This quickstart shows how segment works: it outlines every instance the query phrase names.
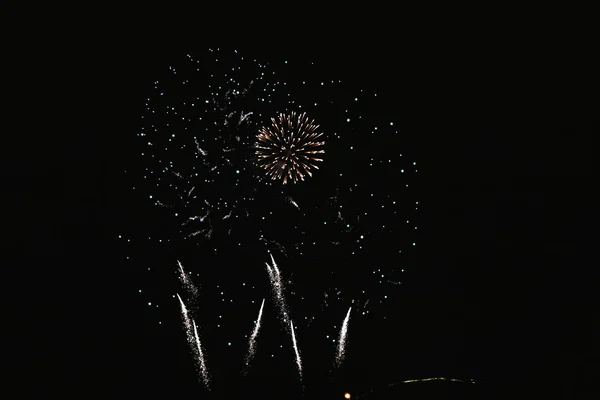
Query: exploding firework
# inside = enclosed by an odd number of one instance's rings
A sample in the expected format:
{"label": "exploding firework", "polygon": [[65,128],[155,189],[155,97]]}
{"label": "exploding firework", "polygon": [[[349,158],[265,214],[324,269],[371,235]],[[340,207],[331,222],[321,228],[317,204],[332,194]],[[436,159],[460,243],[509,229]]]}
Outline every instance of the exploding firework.
{"label": "exploding firework", "polygon": [[318,169],[317,163],[322,161],[319,155],[325,153],[323,149],[325,142],[319,139],[324,135],[316,130],[320,127],[311,120],[310,122],[305,112],[299,115],[294,112],[288,115],[280,113],[278,120],[271,118],[271,126],[261,126],[255,145],[258,165],[266,171],[266,175],[273,180],[282,181],[284,185],[290,182],[295,184],[299,180],[304,181],[306,175],[312,176],[312,169]]}
{"label": "exploding firework", "polygon": [[[323,81],[318,66],[267,64],[237,53],[212,49],[199,57],[190,54],[171,61],[153,83],[155,90],[148,95],[139,134],[142,146],[140,164],[130,171],[136,175],[135,189],[156,208],[144,221],[144,239],[179,254],[195,254],[207,268],[196,268],[198,259],[182,260],[187,276],[197,278],[207,297],[219,278],[223,285],[237,284],[223,266],[237,260],[225,258],[245,257],[256,260],[266,251],[287,261],[286,278],[311,282],[295,289],[288,299],[293,307],[294,298],[327,292],[328,297],[323,309],[355,300],[357,317],[366,314],[392,290],[401,290],[402,270],[396,266],[412,264],[413,233],[417,230],[413,216],[417,207],[405,176],[416,171],[416,163],[404,156],[406,135],[399,135],[398,125],[371,111],[383,105],[375,94],[356,88],[347,90],[339,80]],[[376,267],[350,271],[336,262],[324,261],[357,257],[353,263],[367,262]],[[257,278],[251,265],[235,278],[246,283],[243,291],[259,290],[252,282]],[[316,313],[308,310],[295,321],[300,325],[312,320]],[[327,279],[314,280],[310,270],[327,272]],[[399,262],[379,263],[373,257],[383,260],[398,256]],[[360,284],[352,288],[343,282],[356,279]],[[188,291],[186,299],[194,309],[193,295]],[[151,279],[164,279],[154,273]]]}
{"label": "exploding firework", "polygon": [[[401,111],[384,112],[387,102],[381,95],[325,78],[320,67],[303,61],[267,64],[233,51],[210,50],[208,54],[184,56],[170,61],[153,82],[154,89],[148,95],[139,133],[141,158],[127,170],[135,178],[134,191],[154,209],[144,211],[128,225],[138,230],[130,237],[122,237],[127,246],[138,246],[143,240],[148,247],[129,247],[128,262],[139,264],[140,288],[135,288],[156,325],[169,326],[165,303],[170,302],[173,291],[166,287],[173,280],[173,266],[178,266],[182,311],[186,333],[201,372],[206,368],[199,341],[209,350],[211,371],[219,371],[228,359],[217,354],[219,346],[230,349],[224,337],[244,336],[235,327],[256,325],[248,344],[248,361],[254,356],[259,327],[269,317],[269,307],[261,308],[255,322],[257,301],[271,292],[275,312],[286,335],[291,333],[298,370],[302,372],[296,335],[304,347],[318,340],[341,362],[347,345],[348,313],[340,332],[339,321],[351,303],[353,325],[360,325],[372,313],[385,319],[383,306],[401,292],[405,266],[413,267],[418,203],[413,195],[411,176],[417,172],[416,162],[410,157],[409,134],[400,131]],[[186,255],[182,262],[156,260],[157,247],[169,254]],[[308,327],[322,332],[315,341],[301,340]],[[266,253],[271,256],[265,280],[262,257]],[[304,362],[305,374],[310,372],[310,353],[307,349]],[[261,352],[269,350],[270,342],[258,346]],[[247,267],[232,269],[241,259]],[[203,302],[196,301],[201,287]],[[273,351],[276,360],[282,352]],[[365,268],[347,268],[359,264]]]}

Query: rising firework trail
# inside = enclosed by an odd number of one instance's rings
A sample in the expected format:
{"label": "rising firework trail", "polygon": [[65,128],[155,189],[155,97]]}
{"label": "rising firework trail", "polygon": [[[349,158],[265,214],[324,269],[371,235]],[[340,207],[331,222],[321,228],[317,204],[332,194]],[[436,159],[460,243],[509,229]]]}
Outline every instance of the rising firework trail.
{"label": "rising firework trail", "polygon": [[344,359],[347,337],[348,329],[348,325],[351,311],[351,307],[350,307],[343,322],[340,332],[338,340],[338,347],[335,362],[335,366],[338,367],[340,366]]}
{"label": "rising firework trail", "polygon": [[249,340],[249,344],[248,351],[246,356],[244,373],[247,373],[247,368],[255,354],[255,343],[260,327],[265,300],[263,299],[256,322],[254,329],[251,336]]}
{"label": "rising firework trail", "polygon": [[187,292],[193,303],[197,298],[198,294],[198,290],[191,280],[191,278],[186,274],[180,261],[177,261],[179,268],[179,278],[182,285]]}
{"label": "rising firework trail", "polygon": [[190,340],[191,334],[192,333],[191,328],[191,323],[189,318],[187,309],[178,293],[177,296],[181,306],[183,322],[186,329],[186,333],[188,334],[188,341]]}
{"label": "rising firework trail", "polygon": [[280,315],[282,326],[286,329],[288,328],[288,324],[289,318],[286,304],[284,296],[284,290],[280,272],[278,268],[272,255],[271,257],[273,264],[272,268],[268,263],[266,263],[267,269],[272,287],[274,300],[278,307],[280,311]]}
{"label": "rising firework trail", "polygon": [[203,382],[209,389],[209,377],[205,362],[204,355],[201,347],[196,325],[194,321],[189,319],[188,311],[181,297],[177,294],[180,303],[183,321],[186,332],[187,340],[191,350],[194,355]]}
{"label": "rising firework trail", "polygon": [[297,344],[293,323],[294,322],[290,321],[291,333],[293,343],[293,347],[295,352],[297,365],[299,374],[302,379],[302,368],[300,356]]}
{"label": "rising firework trail", "polygon": [[273,271],[268,263],[265,263],[266,265],[269,276],[270,280],[271,279],[273,272]]}
{"label": "rising firework trail", "polygon": [[206,365],[204,356],[202,348],[200,342],[198,334],[196,325],[194,320],[192,320],[194,331],[195,343],[196,341],[197,357],[198,367],[199,367],[202,378],[203,383],[205,384],[206,388],[210,390],[210,379]]}

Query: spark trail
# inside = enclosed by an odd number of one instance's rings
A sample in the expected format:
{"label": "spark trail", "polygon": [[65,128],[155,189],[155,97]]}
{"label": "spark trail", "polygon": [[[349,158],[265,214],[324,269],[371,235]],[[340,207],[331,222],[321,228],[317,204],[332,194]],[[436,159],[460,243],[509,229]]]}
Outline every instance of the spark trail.
{"label": "spark trail", "polygon": [[206,388],[210,390],[210,379],[206,365],[204,356],[200,342],[198,334],[196,325],[194,320],[192,320],[194,331],[194,335],[195,339],[198,358],[198,362],[203,381],[206,387]]}
{"label": "spark trail", "polygon": [[272,264],[272,268],[267,262],[266,264],[272,288],[273,288],[273,294],[274,300],[280,310],[280,314],[281,322],[284,328],[287,329],[288,325],[289,318],[286,304],[284,296],[284,290],[280,272],[271,253]]}
{"label": "spark trail", "polygon": [[350,307],[343,322],[340,332],[338,343],[337,356],[336,354],[335,366],[338,367],[340,366],[344,359],[345,353],[346,342],[348,330],[348,325],[351,311],[351,307]]}
{"label": "spark trail", "polygon": [[191,280],[191,278],[186,274],[180,261],[178,259],[179,273],[179,278],[182,285],[189,295],[193,302],[196,300],[198,295],[198,290]]}
{"label": "spark trail", "polygon": [[245,364],[245,368],[244,372],[247,373],[247,368],[255,354],[255,343],[260,327],[265,300],[263,299],[259,312],[255,327],[249,340],[249,344],[248,351],[246,357]]}
{"label": "spark trail", "polygon": [[183,320],[185,328],[186,328],[186,332],[188,335],[188,340],[189,340],[191,332],[191,325],[187,309],[180,296],[177,294],[181,307]]}
{"label": "spark trail", "polygon": [[202,349],[200,343],[195,322],[189,318],[188,311],[181,297],[177,294],[181,307],[181,309],[184,326],[186,330],[187,340],[194,355],[201,374],[202,380],[207,388],[209,388],[210,381]]}
{"label": "spark trail", "polygon": [[297,344],[293,323],[294,322],[290,321],[291,333],[292,338],[293,342],[293,345],[296,357],[296,361],[300,378],[302,378],[302,369],[301,360]]}

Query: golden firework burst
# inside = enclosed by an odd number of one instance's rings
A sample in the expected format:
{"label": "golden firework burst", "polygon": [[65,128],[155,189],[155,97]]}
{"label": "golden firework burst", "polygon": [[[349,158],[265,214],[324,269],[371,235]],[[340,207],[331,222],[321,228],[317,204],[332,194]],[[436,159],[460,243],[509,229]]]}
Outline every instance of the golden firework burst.
{"label": "golden firework burst", "polygon": [[312,177],[312,170],[318,169],[317,163],[322,161],[319,155],[325,153],[323,147],[326,142],[319,140],[323,134],[317,131],[319,127],[303,113],[298,115],[294,111],[288,115],[281,113],[278,119],[271,118],[271,125],[260,127],[255,146],[258,166],[264,169],[267,176],[274,180],[282,181],[284,185],[289,182],[295,183],[299,180],[303,181],[307,175]]}

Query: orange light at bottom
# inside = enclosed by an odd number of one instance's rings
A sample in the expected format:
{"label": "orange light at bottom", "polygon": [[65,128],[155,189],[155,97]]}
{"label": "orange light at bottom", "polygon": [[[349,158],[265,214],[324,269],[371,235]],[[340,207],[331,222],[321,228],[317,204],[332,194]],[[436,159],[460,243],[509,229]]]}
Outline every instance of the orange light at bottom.
{"label": "orange light at bottom", "polygon": [[345,400],[346,399],[350,399],[351,397],[350,393],[346,392],[344,395]]}

